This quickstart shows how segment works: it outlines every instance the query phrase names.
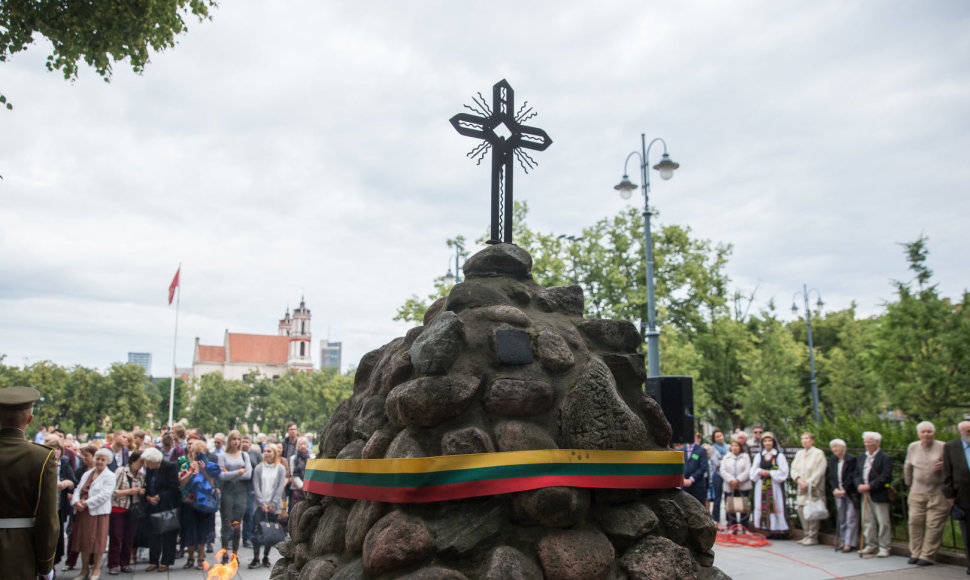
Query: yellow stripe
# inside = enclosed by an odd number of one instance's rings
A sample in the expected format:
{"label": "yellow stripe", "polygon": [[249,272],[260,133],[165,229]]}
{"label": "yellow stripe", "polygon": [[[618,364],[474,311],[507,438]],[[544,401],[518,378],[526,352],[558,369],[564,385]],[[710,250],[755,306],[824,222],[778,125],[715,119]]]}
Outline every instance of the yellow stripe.
{"label": "yellow stripe", "polygon": [[646,463],[679,464],[683,462],[683,453],[679,451],[636,451],[556,449],[440,456],[417,458],[343,460],[333,459],[315,459],[309,461],[307,467],[315,470],[360,473],[419,473],[523,464],[552,463],[602,463],[611,464]]}
{"label": "yellow stripe", "polygon": [[41,499],[41,493],[43,482],[44,473],[44,469],[47,463],[54,454],[54,450],[51,450],[42,467],[40,471],[40,475],[38,485],[38,491],[37,500],[33,514],[36,518],[37,511],[38,511]]}

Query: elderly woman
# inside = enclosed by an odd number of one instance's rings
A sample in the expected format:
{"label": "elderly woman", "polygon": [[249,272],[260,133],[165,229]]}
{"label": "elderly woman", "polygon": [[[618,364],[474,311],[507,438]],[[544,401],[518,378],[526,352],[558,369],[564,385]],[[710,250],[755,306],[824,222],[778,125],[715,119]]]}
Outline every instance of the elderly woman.
{"label": "elderly woman", "polygon": [[115,478],[115,490],[113,494],[109,531],[110,540],[108,558],[109,574],[116,575],[120,572],[131,573],[133,569],[130,564],[132,548],[140,519],[137,509],[141,504],[145,493],[144,484],[144,477],[141,473],[142,462],[142,450],[136,450],[130,455],[128,464],[116,471]]}
{"label": "elderly woman", "polygon": [[[187,501],[182,504],[182,539],[188,554],[187,562],[183,565],[184,570],[195,566],[200,570],[204,570],[205,554],[205,545],[210,530],[214,526],[215,514],[197,510],[191,502]],[[189,492],[189,485],[195,475],[200,473],[207,477],[207,450],[205,442],[198,440],[193,440],[186,455],[180,460],[179,483],[183,490],[183,497]],[[199,555],[196,563],[196,554]]]}
{"label": "elderly woman", "polygon": [[835,550],[847,553],[854,551],[858,548],[859,535],[859,510],[861,497],[857,490],[857,484],[855,479],[856,467],[856,457],[848,453],[846,442],[841,439],[834,439],[829,443],[833,455],[829,458],[828,475],[829,484],[833,491],[837,512]]}
{"label": "elderly woman", "polygon": [[[725,497],[737,497],[746,498],[750,497],[752,483],[750,479],[751,463],[749,455],[744,452],[742,445],[738,440],[732,440],[726,454],[721,457],[719,471],[723,484],[723,492]],[[733,526],[739,524],[744,526],[748,524],[749,514],[731,510],[726,507],[726,516],[728,525]],[[726,506],[730,505],[731,501],[726,501]]]}
{"label": "elderly woman", "polygon": [[799,437],[803,448],[797,452],[792,462],[790,472],[791,478],[797,485],[796,503],[798,516],[805,535],[798,543],[805,545],[814,545],[818,543],[818,536],[821,520],[815,519],[807,519],[804,510],[805,505],[812,499],[824,499],[825,474],[827,467],[826,460],[823,452],[815,446],[815,438],[813,433],[805,432]]}
{"label": "elderly woman", "polygon": [[[286,479],[286,469],[279,461],[279,457],[276,447],[268,444],[262,455],[263,460],[256,468],[253,473],[253,484],[256,497],[256,509],[254,519],[254,533],[253,540],[254,556],[253,561],[249,564],[249,568],[257,568],[260,564],[259,556],[260,548],[260,523],[266,521],[274,521],[282,508],[284,491]],[[263,566],[270,567],[269,552],[272,546],[266,544],[262,562]]]}
{"label": "elderly woman", "polygon": [[[75,544],[74,538],[77,534],[77,515],[71,515],[71,521],[69,527],[68,538],[67,559],[62,571],[68,571],[73,570],[77,563],[79,553],[69,547]],[[79,449],[80,464],[75,471],[75,481],[79,481],[83,474],[94,467],[94,455],[98,448],[88,445]],[[76,484],[74,494],[78,489]]]}
{"label": "elderly woman", "polygon": [[788,536],[790,531],[786,518],[784,484],[790,471],[787,460],[777,447],[777,441],[771,432],[764,432],[761,437],[761,450],[754,458],[750,474],[750,478],[754,486],[754,503],[753,518],[754,528],[772,537],[782,538]]}
{"label": "elderly woman", "polygon": [[76,516],[69,549],[80,553],[82,564],[81,577],[97,580],[100,574],[102,556],[106,548],[109,528],[109,515],[111,511],[111,501],[115,482],[114,473],[107,468],[113,457],[111,450],[102,448],[94,454],[94,467],[83,474],[77,486],[78,491],[71,497]]}
{"label": "elderly woman", "polygon": [[305,437],[299,437],[297,441],[297,451],[289,459],[289,472],[291,480],[291,488],[290,511],[301,501],[305,498],[304,492],[302,490],[302,481],[305,476],[306,466],[309,459],[309,440]]}
{"label": "elderly woman", "polygon": [[[181,500],[177,467],[175,463],[164,461],[161,451],[155,448],[147,448],[141,454],[146,468],[145,481],[145,496],[149,515],[179,508]],[[145,571],[154,571],[165,572],[174,564],[178,529],[159,533],[152,530],[149,543],[149,565]]]}

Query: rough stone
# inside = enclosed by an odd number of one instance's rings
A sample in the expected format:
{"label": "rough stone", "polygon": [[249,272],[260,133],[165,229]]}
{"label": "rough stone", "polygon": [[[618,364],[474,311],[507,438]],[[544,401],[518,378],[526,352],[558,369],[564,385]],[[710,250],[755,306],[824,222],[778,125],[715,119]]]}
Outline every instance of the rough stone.
{"label": "rough stone", "polygon": [[561,287],[552,287],[545,289],[538,294],[536,301],[540,308],[547,312],[558,312],[569,315],[582,316],[584,312],[584,295],[581,287],[576,285]]}
{"label": "rough stone", "polygon": [[540,540],[537,547],[541,565],[547,580],[594,580],[607,578],[613,564],[615,554],[613,547],[603,534],[594,530],[570,530],[551,533]]}
{"label": "rough stone", "polygon": [[521,492],[514,495],[512,501],[513,513],[516,519],[526,525],[535,525],[548,528],[564,528],[573,526],[583,521],[590,507],[590,497],[589,490],[585,489],[559,486],[543,488]]}
{"label": "rough stone", "polygon": [[362,459],[362,451],[365,445],[365,441],[358,439],[346,445],[338,454],[337,459]]}
{"label": "rough stone", "polygon": [[299,580],[300,568],[297,564],[292,563],[287,566],[286,578],[290,580]]}
{"label": "rough stone", "polygon": [[306,544],[298,544],[295,550],[294,562],[298,568],[302,569],[312,558],[311,549],[310,545]]}
{"label": "rough stone", "polygon": [[559,449],[554,439],[543,429],[535,424],[517,421],[507,421],[497,425],[495,429],[497,450],[502,452],[509,451],[518,451],[544,449]]}
{"label": "rough stone", "polygon": [[430,567],[428,568],[423,568],[405,576],[398,577],[398,580],[468,580],[467,576],[458,571],[441,567]]}
{"label": "rough stone", "polygon": [[423,521],[415,516],[409,516],[400,512],[392,512],[377,522],[366,535],[363,547],[363,566],[368,573],[376,576],[392,570],[419,564],[431,555],[433,546],[429,532]]}
{"label": "rough stone", "polygon": [[543,330],[537,338],[536,345],[537,355],[543,367],[554,373],[561,373],[573,367],[575,363],[575,357],[563,338],[559,335],[549,330]]}
{"label": "rough stone", "polygon": [[365,569],[362,559],[357,559],[349,563],[338,568],[330,580],[359,580],[365,577]]}
{"label": "rough stone", "polygon": [[410,354],[408,350],[407,356],[402,355],[393,357],[387,360],[387,361],[380,370],[381,379],[379,385],[379,394],[383,399],[396,386],[410,379],[414,371],[414,367],[409,360]]}
{"label": "rough stone", "polygon": [[503,243],[491,245],[469,258],[465,263],[463,268],[466,278],[472,278],[505,276],[520,279],[531,278],[532,258],[526,251],[512,244]]}
{"label": "rough stone", "polygon": [[718,568],[713,566],[711,567],[703,567],[698,569],[697,576],[698,580],[731,580],[731,578]]}
{"label": "rough stone", "polygon": [[287,531],[290,537],[294,538],[294,543],[298,543],[304,539],[300,533],[300,524],[303,514],[312,506],[306,505],[300,505],[304,502],[300,502],[290,510],[290,514],[287,523]]}
{"label": "rough stone", "polygon": [[348,511],[338,505],[334,504],[327,507],[320,519],[311,541],[311,552],[314,557],[330,553],[338,553],[344,551]]}
{"label": "rough stone", "polygon": [[334,412],[323,431],[319,448],[321,458],[335,459],[337,455],[352,439],[350,424],[351,426],[350,404],[348,399],[340,404]]}
{"label": "rough stone", "polygon": [[[384,396],[370,396],[365,399],[352,422],[353,436],[360,439],[366,440],[372,435],[374,431],[382,426],[386,423],[386,416],[384,408]],[[383,372],[383,367],[379,372]]]}
{"label": "rough stone", "polygon": [[414,436],[412,428],[407,428],[399,433],[390,444],[384,458],[403,458],[426,457],[428,455]]}
{"label": "rough stone", "polygon": [[509,305],[499,305],[495,306],[484,307],[478,310],[478,315],[483,319],[498,323],[506,323],[515,326],[519,326],[526,327],[530,326],[531,322],[527,315],[520,309]]}
{"label": "rough stone", "polygon": [[580,331],[586,338],[606,352],[617,353],[633,353],[642,343],[641,335],[634,325],[628,321],[601,319],[585,320],[577,325]]}
{"label": "rough stone", "polygon": [[296,544],[290,539],[277,543],[276,547],[280,554],[284,559],[288,559],[293,560],[295,548]]}
{"label": "rough stone", "polygon": [[666,538],[655,536],[648,536],[640,541],[619,559],[619,566],[628,576],[629,580],[697,580],[697,566],[687,549],[678,545]]}
{"label": "rough stone", "polygon": [[460,318],[453,312],[443,312],[426,328],[412,346],[410,350],[410,360],[416,372],[425,375],[441,375],[446,373],[461,353],[465,343],[465,336],[464,325]]}
{"label": "rough stone", "polygon": [[671,499],[678,505],[685,515],[685,519],[688,530],[688,544],[698,552],[703,553],[712,549],[716,540],[717,527],[704,505],[691,495],[681,490],[673,490],[668,492]]}
{"label": "rough stone", "polygon": [[443,507],[434,530],[436,551],[443,559],[458,560],[482,545],[486,545],[498,536],[505,521],[505,511],[502,500],[491,499],[481,503],[458,504],[449,504]]}
{"label": "rough stone", "polygon": [[644,393],[641,393],[638,399],[637,410],[642,419],[647,426],[656,445],[662,448],[666,448],[670,446],[670,442],[672,438],[672,428],[665,416],[662,409],[657,401]]}
{"label": "rough stone", "polygon": [[509,546],[501,546],[494,549],[489,556],[482,575],[482,580],[543,580],[542,572],[537,564],[523,553]]}
{"label": "rough stone", "polygon": [[336,563],[332,557],[318,557],[306,563],[302,568],[300,573],[299,580],[327,580],[331,578],[337,567]]}
{"label": "rough stone", "polygon": [[402,426],[415,425],[425,427],[432,427],[461,414],[473,400],[480,387],[479,379],[473,376],[461,375],[438,377],[422,377],[395,387],[388,396],[386,404],[387,415],[395,423]]}
{"label": "rough stone", "polygon": [[361,451],[361,459],[373,459],[384,458],[390,445],[396,436],[396,432],[389,429],[382,429],[374,432]]}
{"label": "rough stone", "polygon": [[533,363],[533,355],[530,335],[526,332],[516,329],[511,329],[501,328],[494,331],[494,340],[496,356],[499,362],[505,365],[523,365]]}
{"label": "rough stone", "polygon": [[659,521],[657,517],[649,507],[640,503],[635,504],[614,506],[603,508],[599,511],[600,528],[610,539],[618,550],[624,550],[630,546],[637,540],[657,528]]}
{"label": "rough stone", "polygon": [[347,521],[345,535],[345,544],[347,552],[353,555],[360,555],[366,535],[371,528],[384,514],[387,507],[384,503],[365,500],[358,500],[351,509]]}
{"label": "rough stone", "polygon": [[271,570],[270,577],[271,580],[281,580],[288,577],[288,567],[290,563],[284,558],[278,559]]}
{"label": "rough stone", "polygon": [[423,324],[428,325],[443,309],[447,301],[447,296],[439,298],[429,306],[423,318]]}
{"label": "rough stone", "polygon": [[472,309],[500,305],[508,305],[510,301],[509,297],[500,291],[478,283],[466,281],[455,285],[449,295],[445,306],[446,310],[457,313]]}
{"label": "rough stone", "polygon": [[695,549],[690,549],[691,553],[695,561],[700,567],[710,567],[714,565],[715,555],[712,549],[702,552]]}
{"label": "rough stone", "polygon": [[616,505],[630,503],[640,498],[641,492],[637,489],[592,489],[593,502],[596,504],[611,505]]}
{"label": "rough stone", "polygon": [[[324,512],[326,506],[322,505],[311,505],[306,502],[299,502],[290,512],[290,522],[296,519],[295,527],[297,534],[290,533],[292,541],[298,543],[310,538],[316,526],[317,522]],[[301,504],[307,504],[299,518],[294,518],[294,513]]]}
{"label": "rough stone", "polygon": [[646,503],[656,515],[660,523],[660,528],[663,536],[680,545],[685,545],[688,537],[688,529],[686,521],[686,517],[683,511],[676,502],[671,499],[654,495],[645,497]]}
{"label": "rough stone", "polygon": [[488,434],[480,428],[474,427],[470,427],[449,432],[442,437],[442,455],[453,455],[494,452],[495,448]]}
{"label": "rough stone", "polygon": [[554,393],[551,383],[545,381],[523,380],[508,378],[497,378],[489,386],[483,402],[486,411],[493,415],[509,417],[528,417],[537,415],[548,411],[554,402]]}
{"label": "rough stone", "polygon": [[564,448],[585,449],[643,450],[648,448],[649,441],[646,428],[641,419],[629,408],[616,391],[614,380],[609,370],[602,361],[595,357],[590,360],[576,384],[567,394],[560,408],[560,430]]}

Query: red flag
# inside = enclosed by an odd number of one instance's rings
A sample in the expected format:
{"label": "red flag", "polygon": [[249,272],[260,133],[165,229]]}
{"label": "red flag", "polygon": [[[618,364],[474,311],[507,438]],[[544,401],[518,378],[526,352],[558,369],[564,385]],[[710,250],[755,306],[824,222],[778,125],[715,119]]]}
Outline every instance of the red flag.
{"label": "red flag", "polygon": [[180,265],[171,283],[169,288],[169,292],[168,301],[169,305],[172,303],[176,289],[179,287]]}

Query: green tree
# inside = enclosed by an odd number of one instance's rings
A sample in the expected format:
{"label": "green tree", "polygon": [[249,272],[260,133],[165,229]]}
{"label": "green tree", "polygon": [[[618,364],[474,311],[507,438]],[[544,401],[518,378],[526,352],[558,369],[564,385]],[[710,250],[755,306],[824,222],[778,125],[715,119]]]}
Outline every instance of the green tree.
{"label": "green tree", "polygon": [[[817,327],[820,331],[815,334],[818,354],[817,363],[820,399],[826,414],[830,416],[849,415],[859,416],[874,409],[885,409],[889,401],[874,369],[873,356],[873,346],[876,340],[877,318],[856,319],[854,302],[849,309],[828,313],[813,326],[813,332]],[[796,340],[800,342],[804,336],[803,332],[795,331]],[[805,323],[798,321],[801,328]]]}
{"label": "green tree", "polygon": [[265,410],[265,421],[262,427],[264,431],[283,433],[288,422],[296,422],[301,431],[318,432],[322,430],[339,403],[351,396],[354,376],[341,374],[335,369],[322,369],[307,373],[290,371],[272,384],[267,399]]}
{"label": "green tree", "polygon": [[917,241],[904,244],[910,269],[915,273],[915,285],[911,282],[895,282],[897,299],[887,305],[887,313],[880,319],[876,352],[878,373],[890,396],[892,403],[914,418],[950,421],[958,419],[970,404],[970,337],[970,293],[965,291],[958,305],[940,296],[936,285],[930,284],[932,272],[926,263],[928,255],[927,237],[921,236]]}
{"label": "green tree", "polygon": [[241,428],[246,424],[248,408],[251,400],[252,386],[240,380],[226,380],[220,372],[204,374],[201,378],[191,408],[188,413],[188,419],[191,426],[200,428],[209,433]]}
{"label": "green tree", "polygon": [[[152,380],[147,390],[151,403],[153,421],[155,425],[168,424],[169,408],[169,402],[172,389],[171,377]],[[174,404],[172,408],[173,416],[173,422],[177,422],[185,416],[188,398],[185,380],[175,377],[174,384]]]}
{"label": "green tree", "polygon": [[112,363],[106,377],[106,395],[98,400],[99,415],[109,419],[103,423],[107,429],[109,423],[112,428],[130,429],[136,425],[142,425],[146,423],[151,409],[151,403],[147,390],[150,384],[150,380],[141,366],[131,363]]}
{"label": "green tree", "polygon": [[763,422],[772,429],[777,429],[787,422],[798,421],[808,413],[809,400],[800,387],[796,368],[801,359],[807,356],[807,346],[797,343],[791,333],[776,316],[774,311],[770,309],[750,321],[748,326],[753,332],[753,347],[739,356],[747,387],[743,393],[743,417],[747,423]]}
{"label": "green tree", "polygon": [[[46,61],[48,71],[60,70],[67,80],[77,78],[79,63],[87,63],[107,82],[112,74],[112,63],[127,59],[134,72],[141,73],[149,61],[152,52],[175,46],[176,37],[187,30],[186,19],[193,16],[200,21],[209,18],[209,10],[217,5],[215,0],[99,0],[94,2],[75,0],[3,0],[0,4],[0,61],[7,61],[13,54],[26,50],[35,40],[36,34],[45,37],[53,44]],[[0,102],[11,108],[1,93]]]}

